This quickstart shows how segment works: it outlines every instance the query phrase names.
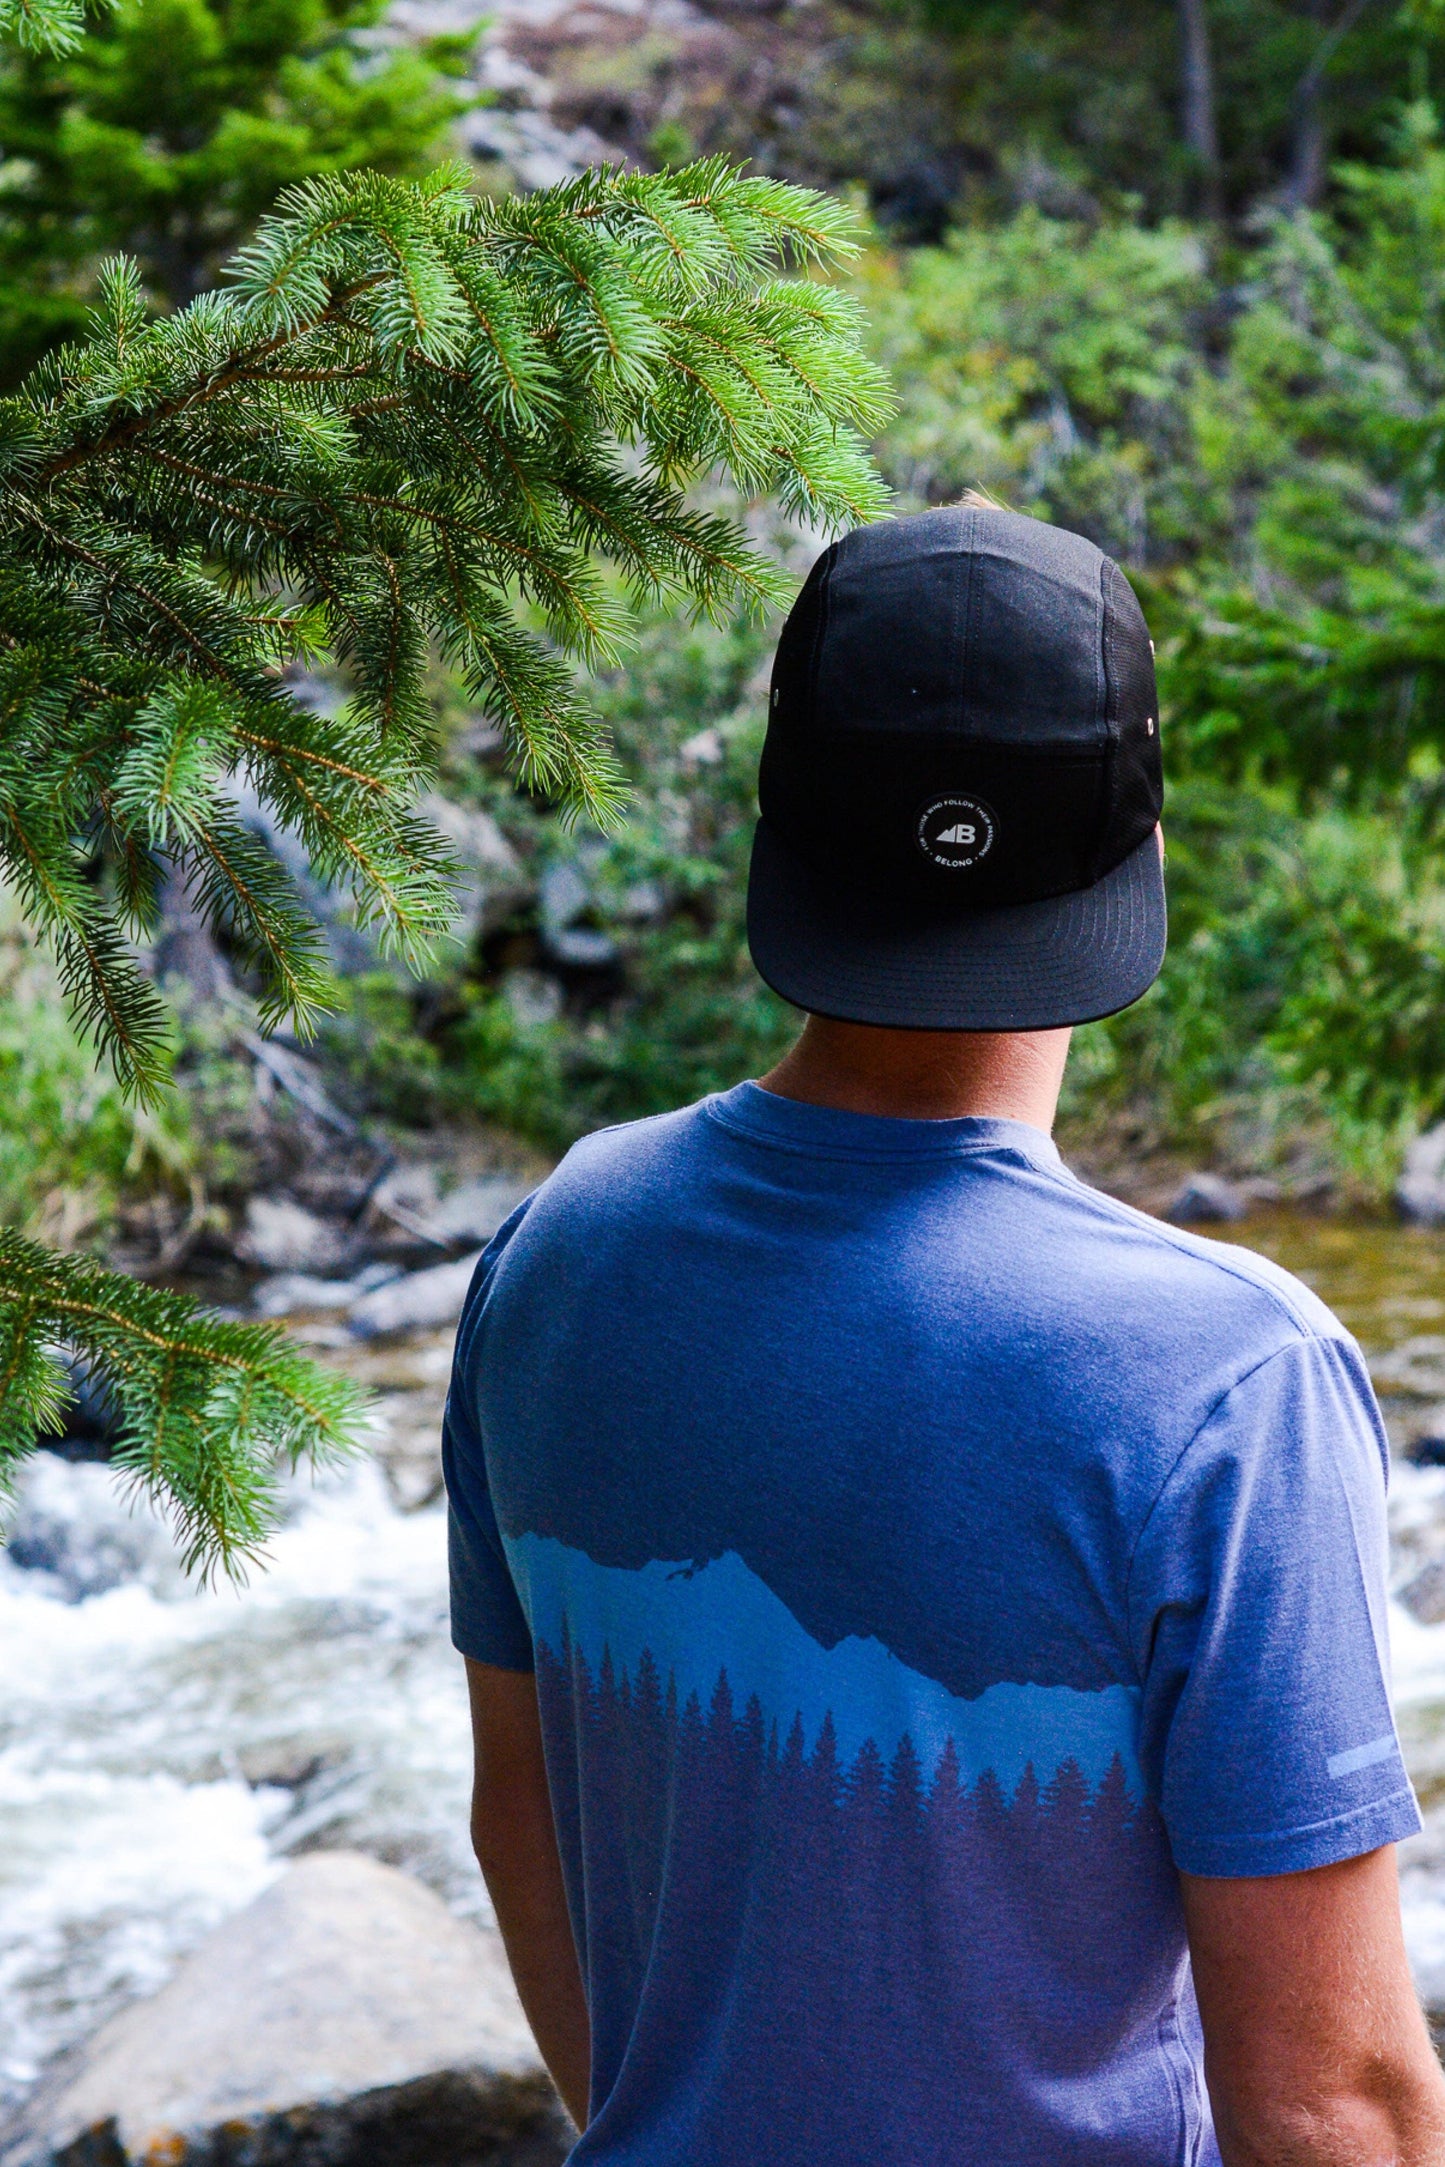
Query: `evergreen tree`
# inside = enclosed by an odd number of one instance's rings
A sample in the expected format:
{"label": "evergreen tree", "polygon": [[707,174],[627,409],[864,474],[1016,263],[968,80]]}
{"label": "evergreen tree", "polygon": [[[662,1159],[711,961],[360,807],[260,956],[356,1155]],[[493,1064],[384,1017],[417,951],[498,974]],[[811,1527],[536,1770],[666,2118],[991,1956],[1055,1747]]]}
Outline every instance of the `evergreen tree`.
{"label": "evergreen tree", "polygon": [[[535,196],[478,203],[455,171],[414,183],[373,175],[324,177],[290,193],[233,265],[224,288],[154,322],[133,263],[111,265],[91,336],[50,356],[0,410],[0,868],[53,948],[73,1007],[137,1097],[151,1100],[167,1083],[168,1014],[130,947],[151,924],[163,865],[259,976],[262,1020],[308,1030],[328,997],[318,938],[279,866],[238,822],[230,793],[237,774],[302,838],[321,877],[351,883],[359,910],[393,950],[416,956],[449,916],[446,852],[410,809],[433,760],[422,667],[439,650],[508,734],[520,778],[568,816],[617,817],[620,778],[573,669],[620,654],[628,619],[593,559],[609,557],[633,598],[675,594],[701,613],[774,599],[780,576],[734,521],[689,501],[688,483],[717,471],[826,528],[879,514],[886,501],[859,440],[886,406],[882,379],[861,357],[854,307],[830,285],[782,276],[787,262],[834,262],[852,247],[849,214],[827,199],[708,161],[669,175],[594,174]],[[76,1346],[110,1379],[124,1423],[120,1466],[176,1513],[192,1563],[234,1566],[255,1550],[275,1518],[274,1459],[339,1449],[356,1431],[356,1399],[263,1326],[220,1323],[170,1295],[0,1235],[0,1464],[24,1450],[63,1394],[53,1344]],[[347,673],[352,697],[338,716],[303,712],[287,693],[287,667],[321,652]]]}
{"label": "evergreen tree", "polygon": [[12,387],[48,347],[83,334],[101,257],[120,249],[137,258],[147,295],[164,308],[182,307],[207,286],[283,189],[318,174],[360,168],[418,174],[434,161],[443,130],[460,105],[441,82],[436,63],[450,58],[449,48],[370,50],[367,37],[382,0],[123,0],[68,53],[9,50],[0,61],[0,383]]}

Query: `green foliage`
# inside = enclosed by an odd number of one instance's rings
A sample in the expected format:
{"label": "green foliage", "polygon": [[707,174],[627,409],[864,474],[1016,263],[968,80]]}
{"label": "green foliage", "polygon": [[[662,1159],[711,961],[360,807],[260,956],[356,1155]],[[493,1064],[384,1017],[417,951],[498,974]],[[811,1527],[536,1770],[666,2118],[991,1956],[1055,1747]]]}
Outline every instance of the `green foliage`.
{"label": "green foliage", "polygon": [[[1065,1096],[1065,1124],[1075,1144],[1121,1122],[1140,1152],[1166,1146],[1270,1173],[1343,1175],[1353,1193],[1376,1194],[1391,1180],[1403,1140],[1445,1110],[1445,856],[1436,826],[1435,781],[1416,781],[1372,810],[1329,804],[1304,811],[1290,791],[1193,778],[1172,787],[1167,817],[1171,942],[1160,982],[1133,1010],[1078,1033]],[[798,1015],[760,985],[747,960],[743,909],[769,637],[751,626],[697,627],[686,639],[662,616],[645,630],[635,666],[601,688],[636,793],[627,826],[609,839],[562,834],[552,818],[495,794],[490,800],[535,870],[567,859],[581,867],[592,902],[589,922],[612,936],[624,962],[621,986],[568,1000],[555,1020],[531,1021],[513,995],[509,940],[497,938],[482,969],[415,998],[391,978],[352,983],[343,1016],[325,1028],[325,1047],[376,1107],[403,1121],[487,1117],[557,1150],[593,1126],[663,1111],[772,1065],[797,1031]],[[650,915],[639,921],[636,898],[646,890]]]}
{"label": "green foliage", "polygon": [[1184,226],[1054,220],[1028,210],[1001,227],[965,229],[944,248],[869,262],[865,290],[901,408],[881,447],[885,470],[916,498],[946,500],[971,481],[1090,535],[1121,558],[1142,588],[1158,643],[1169,796],[1171,950],[1159,987],[1134,1013],[1082,1035],[1074,1115],[1130,1101],[1163,1137],[1202,1139],[1256,1124],[1246,1151],[1271,1153],[1303,1123],[1323,1150],[1380,1184],[1403,1133],[1445,1108],[1439,771],[1445,743],[1445,322],[1439,264],[1445,217],[1445,161],[1431,111],[1415,105],[1397,128],[1390,165],[1343,172],[1334,214],[1272,219],[1222,295],[1204,237]]}
{"label": "green foliage", "polygon": [[1260,777],[1307,789],[1395,783],[1422,748],[1445,748],[1445,473],[1445,330],[1438,263],[1445,218],[1445,162],[1432,111],[1413,106],[1397,132],[1392,166],[1344,173],[1337,214],[1273,218],[1227,293],[1218,295],[1203,238],[1185,226],[1088,225],[1024,212],[1001,228],[966,228],[944,248],[871,263],[863,290],[901,394],[901,414],[881,445],[885,470],[913,497],[940,502],[978,481],[1013,503],[1089,533],[1127,565],[1143,588],[1158,641],[1172,772]]}
{"label": "green foliage", "polygon": [[[493,961],[417,996],[381,974],[347,983],[341,1013],[322,1026],[321,1046],[375,1109],[405,1122],[482,1117],[559,1151],[587,1129],[668,1109],[772,1064],[797,1030],[797,1015],[758,982],[747,953],[743,912],[770,655],[777,625],[742,616],[685,626],[661,609],[648,614],[626,668],[604,672],[591,685],[633,791],[626,822],[608,836],[564,830],[556,818],[515,797],[498,778],[483,794],[535,876],[562,865],[576,866],[591,898],[590,921],[614,938],[626,979],[617,993],[572,1001],[554,1020],[530,1020],[513,978],[517,947],[529,954],[527,925],[503,926],[489,945]],[[476,777],[454,767],[449,785],[460,790]]]}
{"label": "green foliage", "polygon": [[65,1247],[109,1233],[125,1195],[188,1177],[195,1154],[185,1101],[171,1097],[155,1112],[136,1105],[101,1068],[65,1013],[55,974],[4,898],[5,915],[0,918],[0,1224]]}
{"label": "green foliage", "polygon": [[1200,234],[1177,222],[1155,228],[1046,218],[1030,207],[1002,225],[964,227],[941,248],[869,256],[859,276],[875,350],[900,390],[900,412],[880,446],[889,476],[916,502],[948,502],[972,484],[1090,535],[1137,570],[1196,544],[1200,503],[1192,434],[1193,408],[1205,366],[1196,323],[1210,296],[1209,258]]}
{"label": "green foliage", "polygon": [[366,166],[390,173],[421,173],[431,162],[458,103],[437,74],[450,52],[376,46],[377,0],[125,0],[67,44],[0,53],[0,384],[14,385],[42,352],[65,338],[83,337],[100,259],[119,249],[137,259],[148,298],[162,307],[184,306],[209,284],[281,191],[316,175]]}
{"label": "green foliage", "polygon": [[1402,1143],[1445,1105],[1445,854],[1397,811],[1322,809],[1302,816],[1279,796],[1190,782],[1175,792],[1168,819],[1171,940],[1162,977],[1137,1008],[1080,1033],[1065,1111],[1077,1132],[1114,1110],[1131,1114],[1146,1142],[1173,1141],[1272,1170],[1344,1171],[1364,1193],[1377,1192],[1393,1177]]}
{"label": "green foliage", "polygon": [[[434,646],[506,732],[520,780],[568,819],[616,819],[622,778],[570,662],[615,663],[628,633],[625,601],[670,597],[702,616],[768,603],[780,575],[732,518],[692,506],[687,484],[715,469],[824,526],[875,515],[886,500],[856,433],[887,411],[881,376],[860,355],[855,305],[826,285],[780,276],[786,261],[835,263],[851,249],[849,215],[827,200],[711,162],[667,175],[595,175],[530,198],[477,203],[450,174],[415,185],[373,176],[315,182],[289,196],[234,265],[228,289],[150,322],[133,268],[112,268],[92,339],[48,359],[0,416],[0,867],[51,947],[72,1008],[142,1102],[155,1099],[167,1076],[169,1018],[127,943],[152,922],[163,861],[256,974],[262,1017],[309,1030],[329,994],[316,931],[277,863],[238,821],[228,791],[235,772],[303,839],[320,878],[346,884],[385,948],[415,959],[450,920],[446,851],[410,808],[435,754],[424,672]],[[171,1435],[189,1437],[235,1400],[237,1451],[293,1446],[270,1347],[193,1316],[165,1403]],[[188,1446],[152,1468],[223,1562],[253,1546],[265,1516],[265,1484],[213,1483]],[[77,1295],[65,1329],[153,1407],[147,1294],[110,1279],[104,1331]],[[0,1322],[51,1316],[70,1282],[16,1249],[13,1280],[0,1279]],[[334,717],[301,710],[286,691],[285,667],[317,654],[346,669],[351,698]],[[18,1357],[9,1391],[16,1440],[44,1398],[48,1371]]]}
{"label": "green foliage", "polygon": [[1391,168],[1345,173],[1340,216],[1277,223],[1253,266],[1249,303],[1235,327],[1227,376],[1201,378],[1194,414],[1196,462],[1211,503],[1213,547],[1165,603],[1171,700],[1191,721],[1191,741],[1215,768],[1292,775],[1311,785],[1397,783],[1419,752],[1445,744],[1445,470],[1445,320],[1440,287],[1440,237],[1445,225],[1445,162],[1432,111],[1417,106],[1408,114]]}
{"label": "green foliage", "polygon": [[1321,179],[1337,160],[1380,158],[1404,98],[1441,82],[1445,27],[1437,5],[1320,5],[1317,0],[1205,0],[1219,168],[1212,181],[1184,124],[1182,15],[1174,0],[935,0],[834,0],[794,61],[801,111],[771,152],[788,169],[827,179],[864,178],[878,207],[909,238],[935,239],[949,213],[998,219],[1029,203],[1063,217],[1141,214],[1146,221],[1201,213],[1213,191],[1234,230],[1244,236],[1257,208]]}
{"label": "green foliage", "polygon": [[[1442,724],[1435,639],[1445,555],[1439,448],[1445,357],[1436,236],[1445,213],[1445,179],[1429,116],[1414,112],[1399,136],[1394,166],[1346,177],[1347,216],[1275,221],[1220,307],[1205,238],[1188,226],[1052,220],[1033,210],[906,256],[873,251],[856,274],[877,354],[898,382],[901,409],[879,443],[885,471],[912,501],[948,501],[972,483],[1092,535],[1127,564],[1143,589],[1159,641],[1168,769],[1172,943],[1161,984],[1134,1012],[1080,1034],[1069,1107],[1076,1126],[1127,1118],[1141,1140],[1273,1166],[1305,1158],[1379,1191],[1409,1130],[1445,1111],[1445,859]],[[623,960],[622,984],[575,988],[555,1021],[533,1022],[509,993],[508,943],[492,941],[478,973],[432,1004],[424,1036],[393,1006],[382,1067],[411,1075],[436,1116],[479,1110],[556,1146],[590,1125],[658,1110],[768,1065],[795,1022],[758,984],[745,959],[743,900],[768,638],[739,625],[679,633],[664,614],[648,628],[634,666],[596,685],[637,795],[629,824],[603,847],[501,797],[490,801],[535,868],[571,855]],[[662,897],[658,914],[638,920],[627,899],[643,886]]]}

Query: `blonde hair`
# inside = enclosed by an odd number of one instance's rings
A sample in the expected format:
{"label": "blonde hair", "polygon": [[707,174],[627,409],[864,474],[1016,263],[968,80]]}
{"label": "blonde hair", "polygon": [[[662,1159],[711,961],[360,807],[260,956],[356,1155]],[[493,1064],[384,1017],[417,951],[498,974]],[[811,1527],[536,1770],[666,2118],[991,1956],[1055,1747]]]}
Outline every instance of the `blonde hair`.
{"label": "blonde hair", "polygon": [[1011,508],[982,487],[971,486],[963,492],[959,502],[960,507],[967,508],[1007,511]]}

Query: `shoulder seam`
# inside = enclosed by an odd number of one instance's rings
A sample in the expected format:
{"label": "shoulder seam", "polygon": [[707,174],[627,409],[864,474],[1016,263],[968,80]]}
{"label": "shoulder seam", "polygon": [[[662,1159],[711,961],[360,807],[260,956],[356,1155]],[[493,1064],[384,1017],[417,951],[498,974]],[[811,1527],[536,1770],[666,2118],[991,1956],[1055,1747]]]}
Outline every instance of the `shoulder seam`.
{"label": "shoulder seam", "polygon": [[1342,1324],[1334,1332],[1324,1332],[1293,1304],[1286,1293],[1263,1276],[1257,1277],[1229,1260],[1200,1254],[1182,1237],[1181,1231],[1081,1180],[1067,1168],[1044,1167],[1040,1170],[1051,1175],[1062,1186],[1076,1189],[1103,1208],[1106,1214],[1118,1218],[1173,1252],[1185,1256],[1268,1297],[1304,1337],[1321,1342],[1349,1341],[1351,1336]]}
{"label": "shoulder seam", "polygon": [[1303,1345],[1339,1345],[1339,1340],[1302,1329],[1300,1336],[1273,1350],[1242,1372],[1217,1394],[1170,1464],[1140,1525],[1130,1550],[1124,1577],[1125,1619],[1132,1653],[1133,1644],[1132,1615],[1132,1582],[1139,1549],[1166,1494],[1185,1460],[1228,1399],[1259,1373]]}

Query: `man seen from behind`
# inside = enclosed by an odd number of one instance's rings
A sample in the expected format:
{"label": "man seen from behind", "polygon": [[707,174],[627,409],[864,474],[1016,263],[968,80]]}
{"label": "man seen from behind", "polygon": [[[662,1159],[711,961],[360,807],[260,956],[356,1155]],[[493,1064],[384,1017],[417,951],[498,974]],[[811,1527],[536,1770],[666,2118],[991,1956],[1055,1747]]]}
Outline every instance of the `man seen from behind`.
{"label": "man seen from behind", "polygon": [[475,1837],[525,2007],[578,2129],[577,2167],[1445,2167],[1445,2092],[1405,1965],[1392,1846],[1420,1826],[1389,1711],[1384,1605],[1385,1440],[1357,1347],[1306,1288],[1261,1258],[1158,1223],[1075,1180],[1049,1138],[1072,1025],[1125,1007],[1153,982],[1165,948],[1159,735],[1152,648],[1122,572],[1079,536],[978,503],[861,530],[825,552],[786,622],[774,671],[749,898],[749,938],[760,974],[809,1019],[777,1070],[677,1113],[588,1136],[503,1228],[480,1266],[459,1335],[446,1430],[455,1639],[469,1666],[477,1750]]}

